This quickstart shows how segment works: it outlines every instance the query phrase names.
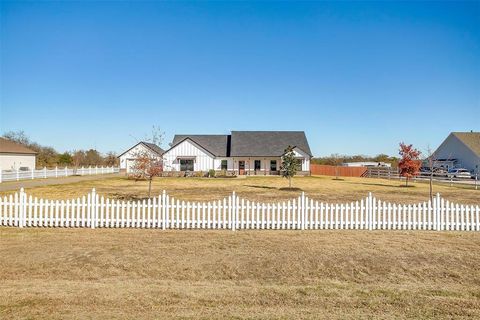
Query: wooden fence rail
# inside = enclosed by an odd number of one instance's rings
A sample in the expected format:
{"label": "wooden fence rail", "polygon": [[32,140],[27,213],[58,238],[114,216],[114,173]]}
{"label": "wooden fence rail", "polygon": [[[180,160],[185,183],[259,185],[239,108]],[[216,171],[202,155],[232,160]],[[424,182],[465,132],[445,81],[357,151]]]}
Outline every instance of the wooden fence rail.
{"label": "wooden fence rail", "polygon": [[206,202],[181,201],[167,195],[165,191],[159,196],[147,200],[131,201],[112,200],[98,195],[94,189],[86,196],[71,200],[46,200],[28,196],[22,188],[20,192],[0,198],[0,226],[31,227],[134,228],[185,229],[227,229],[231,230],[256,229],[348,229],[389,230],[393,229],[410,230],[447,230],[480,231],[479,206],[456,204],[442,198],[438,194],[432,201],[415,204],[392,204],[377,199],[371,194],[359,201],[341,204],[331,204],[312,200],[303,193],[298,198],[278,203],[260,203],[239,198],[235,193],[222,200]]}

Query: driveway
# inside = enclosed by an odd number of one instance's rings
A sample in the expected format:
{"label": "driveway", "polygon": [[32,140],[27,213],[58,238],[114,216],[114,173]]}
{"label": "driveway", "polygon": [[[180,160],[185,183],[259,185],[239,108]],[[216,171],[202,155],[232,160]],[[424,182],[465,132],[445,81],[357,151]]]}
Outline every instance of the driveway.
{"label": "driveway", "polygon": [[30,188],[42,186],[52,185],[67,184],[84,181],[93,180],[113,178],[124,176],[124,173],[117,173],[113,174],[96,175],[80,176],[74,176],[54,178],[39,179],[27,180],[4,182],[0,183],[0,192],[4,191],[17,190],[21,188]]}

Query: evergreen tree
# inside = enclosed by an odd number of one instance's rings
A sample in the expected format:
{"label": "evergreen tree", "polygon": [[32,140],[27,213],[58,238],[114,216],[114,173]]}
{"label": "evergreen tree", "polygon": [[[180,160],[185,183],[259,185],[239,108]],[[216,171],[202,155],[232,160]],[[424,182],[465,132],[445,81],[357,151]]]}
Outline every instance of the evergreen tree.
{"label": "evergreen tree", "polygon": [[298,161],[295,157],[295,154],[292,146],[289,146],[285,149],[284,154],[282,157],[282,162],[280,170],[282,177],[287,178],[289,182],[289,188],[291,188],[291,180],[293,176],[297,173],[297,169]]}

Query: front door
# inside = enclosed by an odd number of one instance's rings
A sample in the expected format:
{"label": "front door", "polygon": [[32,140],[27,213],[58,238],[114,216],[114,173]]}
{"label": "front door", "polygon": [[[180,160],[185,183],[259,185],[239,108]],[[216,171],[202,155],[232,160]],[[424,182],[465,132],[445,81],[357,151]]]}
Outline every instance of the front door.
{"label": "front door", "polygon": [[258,173],[256,172],[260,172],[261,168],[261,160],[255,160],[254,163],[255,176]]}
{"label": "front door", "polygon": [[239,175],[244,175],[245,173],[245,161],[239,161]]}

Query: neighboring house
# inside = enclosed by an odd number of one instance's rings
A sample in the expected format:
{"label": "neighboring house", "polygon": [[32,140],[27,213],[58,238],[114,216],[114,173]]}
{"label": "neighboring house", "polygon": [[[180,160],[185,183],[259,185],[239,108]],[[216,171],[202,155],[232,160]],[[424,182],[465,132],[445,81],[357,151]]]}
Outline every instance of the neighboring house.
{"label": "neighboring house", "polygon": [[342,166],[353,167],[391,167],[391,163],[382,162],[368,161],[364,161],[362,162],[348,162],[342,163]]}
{"label": "neighboring house", "polygon": [[161,160],[164,150],[155,144],[141,141],[126,151],[121,154],[118,158],[120,159],[120,170],[126,170],[127,173],[130,173],[135,161],[140,153],[147,152],[150,156]]}
{"label": "neighboring house", "polygon": [[293,147],[295,154],[299,161],[298,170],[300,174],[310,174],[310,160],[312,156],[304,131],[232,131],[230,135],[175,135],[170,148],[163,155],[164,171],[207,171],[211,170],[232,172],[239,175],[272,174],[279,174],[281,159],[285,150],[289,145]]}
{"label": "neighboring house", "polygon": [[36,152],[20,144],[14,142],[10,140],[0,137],[0,170],[28,170],[35,169],[36,165]]}
{"label": "neighboring house", "polygon": [[434,167],[442,167],[448,169],[455,167],[458,168],[464,168],[471,171],[473,173],[480,173],[480,132],[471,132],[452,132],[437,149],[433,154],[434,162]]}

